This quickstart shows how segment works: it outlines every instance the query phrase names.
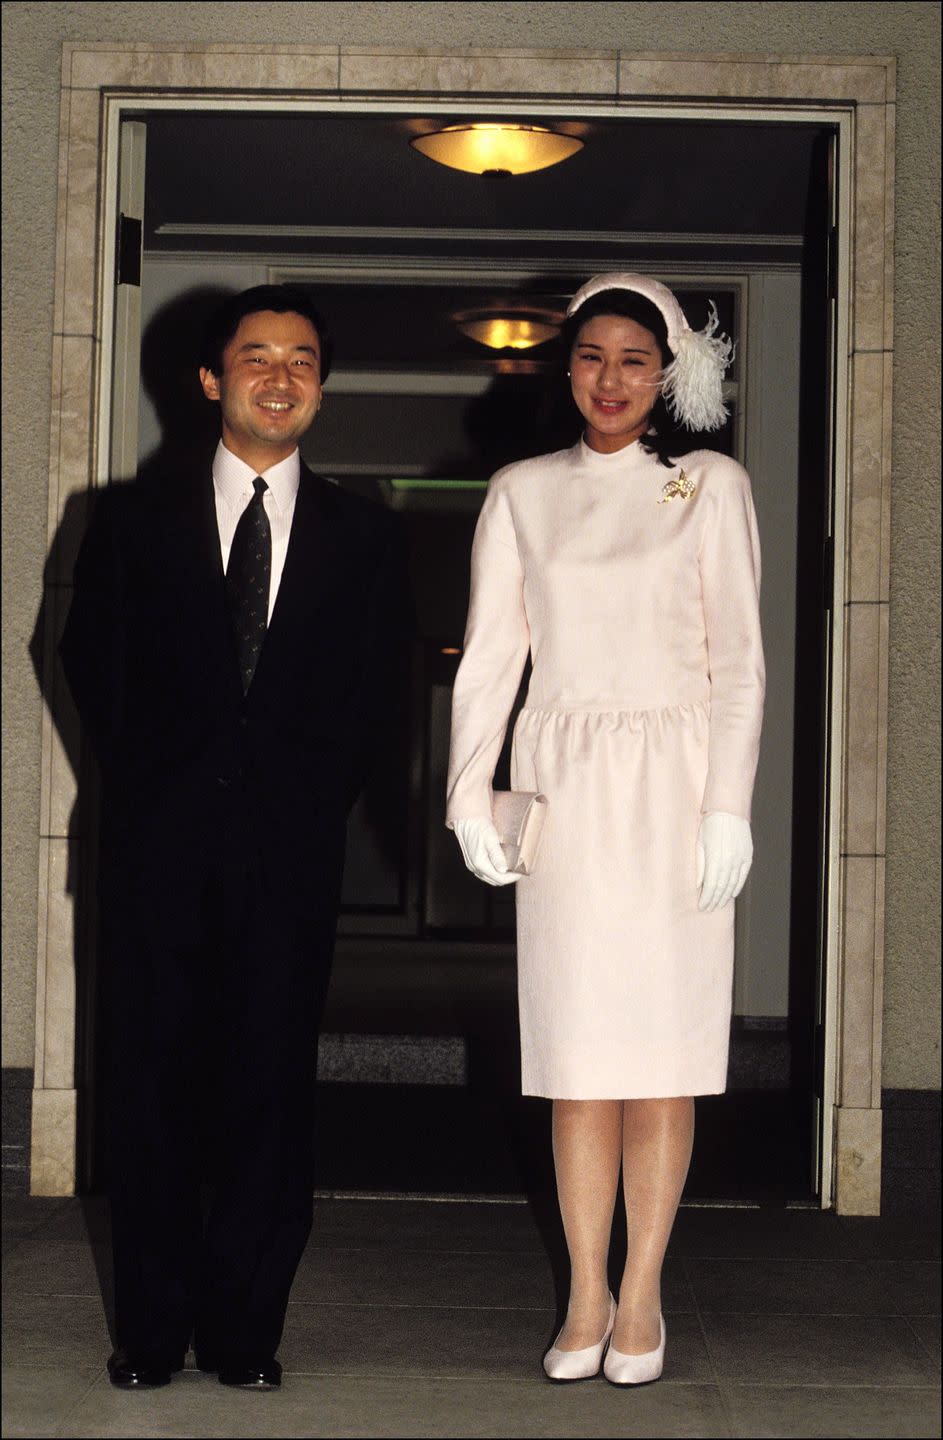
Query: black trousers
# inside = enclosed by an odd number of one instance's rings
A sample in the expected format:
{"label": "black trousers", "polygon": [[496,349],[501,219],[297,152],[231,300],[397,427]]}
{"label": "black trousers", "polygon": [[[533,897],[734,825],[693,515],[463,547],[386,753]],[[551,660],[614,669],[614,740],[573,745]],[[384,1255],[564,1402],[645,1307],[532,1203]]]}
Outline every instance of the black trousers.
{"label": "black trousers", "polygon": [[251,843],[186,856],[132,853],[109,863],[101,900],[107,1006],[108,1177],[111,1198],[117,1344],[177,1368],[192,1340],[200,1360],[258,1361],[273,1357],[281,1337],[290,1289],[312,1222],[317,1037],[330,972],[343,854],[341,827],[307,871],[254,854]]}

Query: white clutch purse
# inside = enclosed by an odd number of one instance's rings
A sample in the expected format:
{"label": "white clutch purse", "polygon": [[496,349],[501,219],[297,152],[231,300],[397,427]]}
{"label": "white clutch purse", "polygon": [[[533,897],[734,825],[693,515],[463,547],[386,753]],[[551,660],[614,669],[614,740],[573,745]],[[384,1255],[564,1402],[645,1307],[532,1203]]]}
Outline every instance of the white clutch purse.
{"label": "white clutch purse", "polygon": [[547,811],[548,800],[544,795],[537,792],[493,791],[492,818],[498,833],[509,870],[525,875],[532,874]]}

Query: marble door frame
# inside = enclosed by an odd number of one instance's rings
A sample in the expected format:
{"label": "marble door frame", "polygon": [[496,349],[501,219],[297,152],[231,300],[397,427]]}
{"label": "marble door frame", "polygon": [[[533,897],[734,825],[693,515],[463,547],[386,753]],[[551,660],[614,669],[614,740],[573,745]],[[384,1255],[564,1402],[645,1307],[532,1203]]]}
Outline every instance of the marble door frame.
{"label": "marble door frame", "polygon": [[829,111],[842,130],[846,174],[838,390],[832,809],[826,1071],[825,1202],[848,1214],[877,1214],[880,1206],[883,965],[893,302],[895,63],[892,57],[771,57],[682,55],[580,50],[413,50],[381,48],[223,45],[201,46],[66,42],[62,59],[50,462],[40,837],[39,909],[31,1184],[33,1194],[71,1195],[82,1175],[79,1118],[88,1066],[84,1040],[77,1034],[76,927],[83,925],[73,880],[80,835],[75,816],[75,722],[55,660],[55,644],[68,605],[72,566],[82,524],[62,525],[64,515],[75,517],[108,462],[103,388],[110,380],[110,251],[107,179],[116,104],[182,97],[195,99],[343,102],[355,110],[388,102],[565,104],[572,115],[590,107],[671,106],[672,113]]}

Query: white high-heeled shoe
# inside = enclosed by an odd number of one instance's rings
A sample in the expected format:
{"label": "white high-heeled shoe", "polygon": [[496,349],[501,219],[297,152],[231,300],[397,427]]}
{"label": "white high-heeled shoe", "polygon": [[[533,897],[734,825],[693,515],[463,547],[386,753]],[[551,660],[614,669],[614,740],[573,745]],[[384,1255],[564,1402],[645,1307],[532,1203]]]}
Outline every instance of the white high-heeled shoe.
{"label": "white high-heeled shoe", "polygon": [[662,1315],[660,1317],[660,1345],[654,1350],[640,1354],[625,1354],[616,1350],[610,1345],[605,1356],[604,1373],[607,1380],[616,1385],[642,1385],[656,1380],[662,1375],[666,1340],[666,1329]]}
{"label": "white high-heeled shoe", "polygon": [[603,1356],[614,1326],[616,1313],[616,1303],[610,1292],[610,1312],[607,1326],[601,1341],[594,1345],[573,1351],[560,1350],[554,1343],[543,1359],[543,1367],[548,1377],[555,1381],[575,1381],[593,1377],[599,1373]]}

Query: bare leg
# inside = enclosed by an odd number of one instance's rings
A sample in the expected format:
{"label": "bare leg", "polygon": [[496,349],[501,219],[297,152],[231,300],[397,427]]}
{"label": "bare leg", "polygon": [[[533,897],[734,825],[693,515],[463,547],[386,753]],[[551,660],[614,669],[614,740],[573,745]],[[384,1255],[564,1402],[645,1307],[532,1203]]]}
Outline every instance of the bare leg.
{"label": "bare leg", "polygon": [[619,1295],[619,1309],[611,1345],[623,1354],[640,1354],[655,1349],[660,1341],[659,1315],[661,1308],[660,1280],[663,1260],[688,1171],[693,1144],[694,1101],[688,1097],[658,1099],[637,1099],[624,1101],[623,1136],[623,1175],[628,1237],[627,1259]]}
{"label": "bare leg", "polygon": [[561,1350],[578,1350],[600,1342],[609,1317],[607,1266],[613,1215],[623,1146],[623,1103],[619,1101],[577,1101],[553,1100],[553,1148],[558,1195],[571,1266],[571,1286],[567,1318],[555,1343]]}

